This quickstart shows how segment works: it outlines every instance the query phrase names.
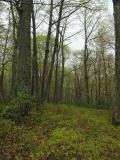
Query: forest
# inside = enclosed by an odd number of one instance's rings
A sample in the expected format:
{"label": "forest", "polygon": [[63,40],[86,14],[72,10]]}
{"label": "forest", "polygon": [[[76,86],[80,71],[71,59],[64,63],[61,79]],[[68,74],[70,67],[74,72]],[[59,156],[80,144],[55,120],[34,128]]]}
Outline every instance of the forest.
{"label": "forest", "polygon": [[120,0],[0,0],[0,160],[120,160]]}

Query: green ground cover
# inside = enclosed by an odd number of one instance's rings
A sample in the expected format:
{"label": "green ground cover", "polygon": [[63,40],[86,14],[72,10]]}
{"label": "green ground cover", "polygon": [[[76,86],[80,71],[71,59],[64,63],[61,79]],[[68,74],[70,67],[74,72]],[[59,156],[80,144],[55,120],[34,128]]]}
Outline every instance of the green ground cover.
{"label": "green ground cover", "polygon": [[78,107],[63,105],[56,105],[48,104],[41,112],[37,113],[33,111],[30,116],[25,118],[23,123],[20,125],[14,124],[16,123],[6,118],[0,117],[0,160],[120,160],[120,127],[115,127],[111,125],[111,119],[110,121],[111,113],[107,110],[100,110],[90,108]]}

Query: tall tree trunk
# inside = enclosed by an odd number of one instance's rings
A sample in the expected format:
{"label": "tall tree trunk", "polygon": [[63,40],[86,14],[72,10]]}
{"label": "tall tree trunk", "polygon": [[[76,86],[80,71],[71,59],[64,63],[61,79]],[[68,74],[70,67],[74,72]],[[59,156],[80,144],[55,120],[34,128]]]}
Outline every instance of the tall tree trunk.
{"label": "tall tree trunk", "polygon": [[78,104],[80,103],[81,98],[81,94],[80,91],[81,93],[80,79],[77,71],[77,67],[75,65],[74,67],[75,79],[74,80],[75,94],[75,103]]}
{"label": "tall tree trunk", "polygon": [[87,52],[87,48],[86,47],[88,46],[85,45],[85,49],[84,62],[84,72],[85,76],[84,74],[85,82],[85,99],[87,104],[89,104],[89,84],[88,71],[88,64],[87,66],[88,59]]}
{"label": "tall tree trunk", "polygon": [[61,73],[60,86],[59,99],[61,102],[63,97],[63,92],[64,78],[65,66],[65,62],[64,49],[64,35],[61,35],[62,37],[61,52],[62,52],[62,69]]}
{"label": "tall tree trunk", "polygon": [[119,122],[120,125],[120,0],[113,0],[114,12],[115,28],[115,67],[116,83],[116,102],[114,107],[113,116],[113,123],[115,124]]}
{"label": "tall tree trunk", "polygon": [[39,77],[38,72],[38,63],[37,50],[37,46],[36,31],[36,25],[35,21],[34,8],[34,4],[33,7],[32,16],[33,30],[33,51],[32,66],[32,90],[31,91],[33,96],[35,96],[37,98],[39,94],[39,85],[38,81]]}
{"label": "tall tree trunk", "polygon": [[85,100],[86,102],[85,103],[89,104],[89,83],[88,80],[89,82],[88,75],[88,55],[87,40],[87,26],[86,21],[87,21],[86,17],[87,19],[86,14],[86,8],[85,10],[84,24],[85,38],[85,42],[84,53],[85,51],[84,56],[84,72],[85,86]]}
{"label": "tall tree trunk", "polygon": [[[96,64],[94,62],[94,73],[95,85],[95,102],[97,106],[98,98],[98,87],[97,74]],[[97,56],[96,59],[97,61]]]}
{"label": "tall tree trunk", "polygon": [[50,42],[51,38],[52,24],[53,10],[53,0],[51,0],[50,13],[49,21],[49,25],[47,37],[46,44],[45,54],[44,63],[42,77],[41,91],[41,95],[42,101],[44,101],[45,95],[46,81],[47,71],[47,67],[49,55]]}
{"label": "tall tree trunk", "polygon": [[[58,101],[58,92],[59,88],[58,90],[59,86],[58,76],[59,66],[59,58],[60,46],[59,46],[56,53],[56,58],[55,71],[55,82],[54,95],[54,103],[57,103]],[[61,42],[60,41],[60,43],[61,43]]]}
{"label": "tall tree trunk", "polygon": [[51,81],[54,67],[55,57],[56,53],[58,49],[58,46],[59,42],[58,44],[59,36],[59,32],[60,26],[62,15],[64,3],[64,0],[61,0],[60,10],[59,11],[59,15],[58,19],[56,32],[55,41],[54,48],[52,56],[51,65],[48,77],[46,88],[46,94],[45,99],[47,100],[50,90]]}
{"label": "tall tree trunk", "polygon": [[[18,77],[17,96],[21,98],[22,98],[20,106],[22,113],[23,114],[27,115],[30,108],[30,103],[28,100],[30,98],[31,92],[31,22],[32,4],[32,0],[21,0],[21,6],[19,12],[19,29],[18,40],[19,48],[18,46],[19,51],[18,60],[19,58],[18,65]],[[25,103],[24,101],[25,98]],[[26,100],[27,99],[27,102]]]}
{"label": "tall tree trunk", "polygon": [[100,105],[101,103],[101,56],[99,52],[98,59],[98,65],[97,63],[98,67],[98,95],[97,104]]}
{"label": "tall tree trunk", "polygon": [[15,18],[13,5],[11,1],[10,0],[11,8],[13,23],[13,46],[14,44],[12,59],[12,75],[11,90],[11,96],[15,97],[16,95],[16,82],[17,78],[16,80],[17,68],[17,48],[18,50],[17,44],[16,31],[17,27],[16,20]]}

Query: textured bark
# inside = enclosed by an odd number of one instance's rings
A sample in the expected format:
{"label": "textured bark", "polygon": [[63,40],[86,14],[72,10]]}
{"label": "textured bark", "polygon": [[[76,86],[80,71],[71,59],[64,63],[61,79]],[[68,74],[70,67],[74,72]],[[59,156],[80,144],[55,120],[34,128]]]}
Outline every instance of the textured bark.
{"label": "textured bark", "polygon": [[34,11],[34,5],[33,7],[32,16],[33,30],[33,52],[32,67],[32,91],[31,91],[33,96],[38,97],[39,93],[39,86],[38,79],[39,81],[38,70],[38,62],[37,51],[37,47],[36,32],[36,25]]}
{"label": "textured bark", "polygon": [[[31,22],[32,4],[32,0],[21,0],[21,6],[19,12],[19,26],[18,43],[18,47],[19,51],[18,58],[19,59],[18,64],[18,81],[17,92],[18,98],[19,96],[22,97],[29,98],[31,94]],[[29,108],[31,104],[22,102],[23,103],[19,105],[21,106],[19,107],[24,108],[25,108],[25,112],[27,112],[27,108]],[[24,113],[23,114],[27,114],[28,113]],[[23,109],[23,113],[24,112],[24,109]]]}
{"label": "textured bark", "polygon": [[115,67],[116,83],[116,102],[114,107],[113,116],[113,123],[115,123],[119,122],[120,125],[120,0],[113,0],[114,12],[115,28]]}

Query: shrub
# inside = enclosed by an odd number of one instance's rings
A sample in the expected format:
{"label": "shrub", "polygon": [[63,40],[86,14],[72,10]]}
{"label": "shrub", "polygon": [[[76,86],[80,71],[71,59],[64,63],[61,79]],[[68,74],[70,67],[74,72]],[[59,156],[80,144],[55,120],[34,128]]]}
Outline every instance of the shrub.
{"label": "shrub", "polygon": [[13,121],[16,117],[15,111],[16,109],[15,105],[6,105],[8,106],[4,106],[3,110],[2,108],[1,116],[7,119],[12,119]]}

